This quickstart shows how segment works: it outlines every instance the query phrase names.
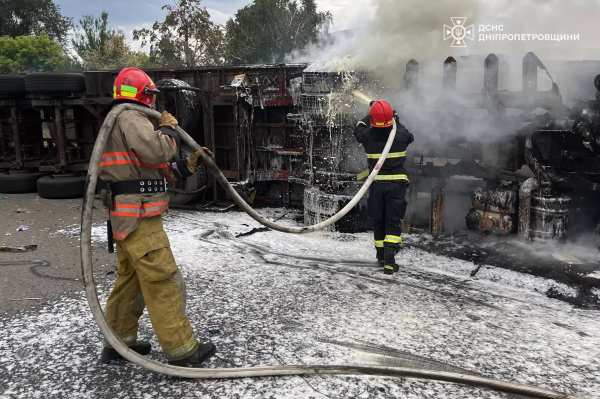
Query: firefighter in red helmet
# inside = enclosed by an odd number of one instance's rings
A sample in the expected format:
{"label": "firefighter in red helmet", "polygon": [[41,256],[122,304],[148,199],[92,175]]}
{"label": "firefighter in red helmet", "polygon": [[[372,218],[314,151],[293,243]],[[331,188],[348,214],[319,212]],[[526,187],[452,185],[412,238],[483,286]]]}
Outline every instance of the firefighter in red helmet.
{"label": "firefighter in red helmet", "polygon": [[396,135],[388,155],[369,191],[368,205],[369,215],[373,222],[375,244],[377,260],[384,269],[384,274],[392,274],[398,270],[395,260],[395,256],[399,251],[402,244],[401,231],[401,223],[406,211],[407,203],[405,199],[406,191],[409,182],[406,171],[403,165],[406,158],[406,152],[408,145],[414,141],[414,137],[399,121],[396,113],[385,100],[371,101],[369,115],[359,121],[353,132],[358,142],[362,144],[366,152],[369,169],[373,169],[381,156],[393,127],[393,120],[396,119],[397,130]]}
{"label": "firefighter in red helmet", "polygon": [[[169,196],[166,191],[166,178],[184,179],[194,174],[198,167],[198,158],[201,152],[197,152],[188,158],[172,163],[179,143],[176,118],[164,111],[158,123],[160,129],[156,130],[145,114],[136,110],[126,110],[119,115],[107,142],[100,166],[100,178],[109,184],[109,192],[104,194],[105,204],[109,210],[109,252],[113,247],[112,240],[116,241],[117,255],[117,278],[106,305],[106,317],[113,330],[130,349],[142,355],[148,354],[151,349],[150,342],[137,340],[138,320],[146,307],[160,344],[170,364],[180,366],[197,365],[214,355],[216,349],[212,343],[203,344],[197,341],[186,313],[186,297],[185,284],[173,257],[168,239],[163,227],[162,214],[168,211]],[[135,68],[127,68],[120,72],[114,83],[114,100],[110,107],[120,103],[130,103],[152,107],[155,94],[160,93],[147,73]],[[101,358],[103,362],[123,359],[105,340]]]}

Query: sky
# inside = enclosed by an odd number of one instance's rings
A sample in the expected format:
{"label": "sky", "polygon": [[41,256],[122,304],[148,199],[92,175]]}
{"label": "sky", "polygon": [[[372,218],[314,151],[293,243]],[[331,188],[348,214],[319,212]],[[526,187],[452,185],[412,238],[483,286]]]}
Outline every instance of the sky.
{"label": "sky", "polygon": [[[137,28],[150,27],[156,20],[163,21],[167,11],[160,8],[173,0],[105,0],[101,1],[79,0],[53,0],[60,7],[62,14],[73,18],[76,25],[83,14],[93,14],[99,17],[102,11],[109,12],[109,25],[123,30],[131,41],[131,32]],[[320,11],[329,11],[333,14],[334,24],[332,31],[343,30],[356,27],[361,24],[361,18],[369,18],[375,12],[370,0],[316,0]],[[201,4],[207,8],[214,22],[224,24],[239,9],[251,3],[251,0],[203,0]],[[132,43],[132,48],[139,49],[139,43]]]}

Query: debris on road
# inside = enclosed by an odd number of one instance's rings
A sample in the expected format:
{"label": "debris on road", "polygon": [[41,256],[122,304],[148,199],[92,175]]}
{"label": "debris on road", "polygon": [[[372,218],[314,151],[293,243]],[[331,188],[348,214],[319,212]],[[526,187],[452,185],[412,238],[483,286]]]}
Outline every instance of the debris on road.
{"label": "debris on road", "polygon": [[33,251],[37,250],[37,245],[26,245],[24,246],[0,246],[0,252],[26,252]]}
{"label": "debris on road", "polygon": [[18,227],[17,229],[18,233],[20,231],[25,231],[29,230],[29,227],[25,225],[22,225]]}
{"label": "debris on road", "polygon": [[17,301],[34,300],[43,300],[43,298],[22,298],[20,299],[10,299],[10,301]]}

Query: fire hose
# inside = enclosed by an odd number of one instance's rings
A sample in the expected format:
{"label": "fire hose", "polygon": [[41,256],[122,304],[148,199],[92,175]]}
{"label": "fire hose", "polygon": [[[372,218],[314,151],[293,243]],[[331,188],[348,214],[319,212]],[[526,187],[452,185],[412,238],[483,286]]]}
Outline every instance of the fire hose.
{"label": "fire hose", "polygon": [[[96,322],[101,332],[113,348],[127,360],[153,372],[177,377],[195,379],[223,379],[280,376],[335,375],[360,375],[414,378],[463,384],[538,398],[567,399],[577,399],[576,397],[541,388],[515,383],[457,373],[398,367],[339,365],[301,365],[206,369],[177,367],[155,361],[140,355],[128,348],[113,331],[106,319],[97,294],[93,273],[91,243],[91,236],[93,205],[101,158],[108,138],[119,115],[126,110],[135,110],[146,114],[149,118],[158,119],[161,114],[151,109],[131,104],[119,104],[113,108],[106,118],[97,138],[89,166],[82,209],[81,234],[81,255],[82,273],[87,299]],[[288,233],[306,233],[326,228],[337,221],[356,205],[373,181],[390,150],[396,131],[396,122],[380,159],[361,189],[351,202],[336,215],[325,221],[309,227],[293,227],[283,226],[265,219],[247,204],[231,186],[226,178],[208,155],[202,152],[201,159],[238,206],[255,220],[271,229]],[[178,128],[181,137],[181,141],[196,151],[202,151],[200,146],[182,129]]]}

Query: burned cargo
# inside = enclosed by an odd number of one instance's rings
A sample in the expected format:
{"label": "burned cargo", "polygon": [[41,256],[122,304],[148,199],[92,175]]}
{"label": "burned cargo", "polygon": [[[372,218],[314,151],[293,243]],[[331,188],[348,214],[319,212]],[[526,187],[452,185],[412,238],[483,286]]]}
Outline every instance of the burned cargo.
{"label": "burned cargo", "polygon": [[[512,78],[504,56],[448,58],[438,66],[441,78],[437,89],[424,77],[418,60],[411,60],[391,84],[374,73],[341,67],[338,71],[318,71],[307,64],[267,65],[204,68],[181,71],[163,70],[147,71],[163,90],[156,102],[159,110],[169,110],[196,141],[212,150],[224,175],[239,188],[249,202],[304,207],[305,224],[317,223],[333,215],[357,193],[369,172],[363,150],[351,135],[355,123],[368,112],[368,105],[353,94],[386,99],[396,107],[402,123],[416,136],[405,163],[411,183],[407,196],[409,207],[402,229],[423,228],[441,235],[451,219],[460,213],[461,226],[490,234],[518,234],[524,240],[566,240],[571,226],[582,218],[594,219],[588,224],[595,226],[600,220],[600,211],[574,217],[578,204],[600,189],[600,107],[597,99],[575,100],[600,90],[600,63],[586,65],[585,71],[576,70],[577,63],[567,63],[577,84],[567,88],[570,97],[566,99],[553,79],[547,90],[538,90],[538,71],[551,78],[550,70],[531,52],[522,59],[521,91],[507,90],[507,82]],[[100,110],[110,102],[114,72],[85,72],[84,92],[49,96],[41,94],[11,94],[0,99],[0,122],[2,130],[0,170],[30,170],[58,173],[84,173],[92,144],[101,122]],[[212,202],[227,198],[212,177],[200,172],[198,178],[171,189],[172,201],[179,205],[196,201]],[[333,227],[340,231],[366,231],[370,226],[364,197],[350,214]],[[462,198],[459,212],[445,210],[454,203],[458,191]],[[44,130],[27,128],[27,120]],[[456,182],[469,183],[457,191]]]}

